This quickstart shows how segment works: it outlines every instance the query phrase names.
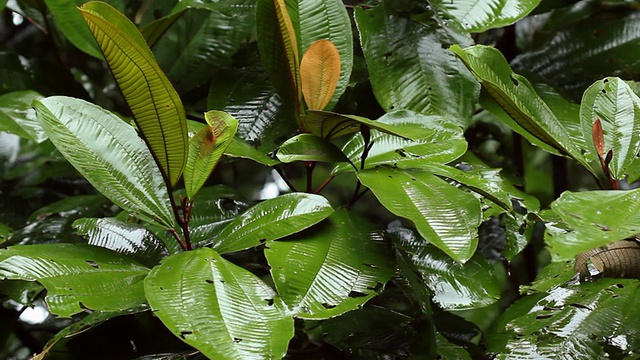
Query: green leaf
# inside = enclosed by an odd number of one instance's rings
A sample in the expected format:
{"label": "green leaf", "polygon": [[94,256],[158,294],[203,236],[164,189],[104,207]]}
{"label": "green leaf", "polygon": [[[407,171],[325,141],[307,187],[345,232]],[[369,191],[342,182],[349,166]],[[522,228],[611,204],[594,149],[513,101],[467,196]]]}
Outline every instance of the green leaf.
{"label": "green leaf", "polygon": [[609,166],[612,178],[620,180],[628,173],[640,150],[640,120],[640,99],[625,82],[618,78],[609,77],[595,83],[585,91],[580,109],[580,117],[584,139],[588,147],[584,150],[597,158],[592,136],[593,126],[596,119],[600,119],[604,134],[604,155],[612,150],[612,157]]}
{"label": "green leaf", "polygon": [[323,220],[333,213],[333,209],[324,196],[304,193],[290,193],[266,200],[250,208],[225,226],[215,238],[212,247],[220,253],[225,253],[237,251],[260,245],[266,241],[272,241],[301,231]]}
{"label": "green leaf", "polygon": [[277,290],[296,317],[307,319],[322,319],[336,316],[359,307],[378,293],[393,274],[394,264],[389,248],[373,224],[342,209],[337,211],[314,231],[302,233],[300,237],[279,241],[269,241],[265,252]]}
{"label": "green leaf", "polygon": [[31,107],[32,101],[44,98],[38,93],[31,90],[7,93],[0,96],[0,131],[6,131],[18,135],[23,138],[29,139],[39,143],[45,141],[47,137],[39,123],[36,120],[35,113]]}
{"label": "green leaf", "polygon": [[15,279],[40,282],[48,291],[46,300],[51,312],[67,318],[86,309],[104,311],[121,311],[146,302],[142,282],[149,270],[130,258],[104,248],[82,244],[42,244],[10,247],[0,251],[0,279]]}
{"label": "green leaf", "polygon": [[82,15],[78,12],[77,1],[73,0],[44,0],[48,9],[50,10],[56,23],[64,35],[71,43],[84,52],[99,59],[103,59],[100,49],[96,43],[91,32],[84,21]]}
{"label": "green leaf", "polygon": [[245,141],[236,137],[231,140],[231,141],[225,152],[225,155],[235,158],[243,158],[252,160],[260,164],[267,166],[272,166],[276,165],[281,162],[268,156],[257,150],[252,146]]}
{"label": "green leaf", "polygon": [[638,280],[604,278],[593,282],[589,282],[572,286],[555,288],[548,293],[530,295],[517,301],[500,317],[487,335],[487,351],[501,354],[496,358],[502,359],[513,358],[573,358],[577,359],[626,358],[633,356],[640,345],[640,338],[637,331],[637,319],[640,314],[636,305],[640,299],[640,290]]}
{"label": "green leaf", "polygon": [[205,118],[207,123],[189,142],[189,152],[186,166],[184,172],[184,179],[186,191],[188,199],[193,200],[200,189],[204,184],[232,140],[237,130],[238,122],[235,118],[224,112],[212,110],[205,113]]}
{"label": "green leaf", "polygon": [[[429,135],[433,133],[422,125],[409,121],[395,123],[392,121],[380,121],[384,116],[377,121],[375,121],[356,115],[347,115],[324,111],[309,110],[301,120],[309,132],[324,138],[331,139],[356,132],[360,130],[362,126],[408,139],[418,139]],[[412,112],[404,111],[398,111],[387,116],[403,118],[417,115]]]}
{"label": "green leaf", "polygon": [[[463,155],[468,147],[461,129],[456,125],[439,116],[418,114],[414,112],[401,110],[386,114],[376,121],[379,126],[383,125],[402,130],[397,131],[407,134],[411,131],[414,135],[423,134],[422,136],[416,136],[417,140],[408,140],[375,130],[370,133],[370,144],[373,144],[366,159],[365,168],[370,168],[378,165],[387,164],[402,168],[409,168],[418,167],[431,163],[447,163],[456,159]],[[359,164],[366,144],[361,134],[356,134],[344,145],[343,150],[352,163]],[[346,171],[352,171],[352,167],[346,164],[339,164],[331,171],[335,174]]]}
{"label": "green leaf", "polygon": [[640,234],[640,189],[625,191],[604,191],[566,192],[550,205],[553,212],[559,216],[563,223],[551,222],[547,224],[547,233],[544,238],[551,248],[551,251],[559,256],[559,260],[572,258],[582,252],[620,240]]}
{"label": "green leaf", "polygon": [[123,209],[137,215],[153,219],[172,229],[175,222],[165,184],[149,150],[137,134],[134,128],[124,122],[117,116],[97,106],[82,100],[65,97],[50,97],[33,103],[38,119],[51,140],[70,163],[100,192]]}
{"label": "green leaf", "polygon": [[347,88],[353,66],[353,36],[351,28],[351,22],[347,10],[342,1],[338,0],[301,0],[299,3],[300,43],[304,54],[311,44],[319,40],[325,39],[331,41],[337,49],[339,55],[340,65],[340,73],[335,91],[328,104],[324,109],[331,110]]}
{"label": "green leaf", "polygon": [[186,11],[183,9],[171,13],[165,16],[153,21],[140,30],[140,32],[150,48],[154,46],[158,41],[166,32],[182,15]]}
{"label": "green leaf", "polygon": [[512,24],[528,15],[540,2],[540,0],[491,0],[469,1],[458,1],[436,0],[431,3],[435,8],[446,11],[449,15],[453,16],[466,31],[479,33],[494,28],[504,27]]}
{"label": "green leaf", "polygon": [[336,145],[321,137],[311,134],[300,134],[289,139],[282,144],[276,153],[276,157],[282,162],[287,163],[298,161],[309,161],[338,162],[348,162],[349,160]]}
{"label": "green leaf", "polygon": [[386,0],[374,8],[358,7],[355,11],[355,17],[360,33],[362,47],[376,98],[386,111],[405,109],[423,113],[441,115],[461,126],[467,125],[475,109],[479,88],[478,84],[460,62],[446,47],[453,44],[473,44],[472,38],[451,26],[442,26],[443,20],[430,10],[425,10],[420,14],[415,14],[409,17],[392,8],[395,0]]}
{"label": "green leaf", "polygon": [[175,185],[181,177],[187,155],[187,136],[185,111],[179,96],[156,62],[154,57],[137,28],[123,15],[106,3],[90,2],[83,5],[80,10],[102,50],[109,66],[130,108],[137,126],[152,152],[168,184]]}
{"label": "green leaf", "polygon": [[478,238],[477,228],[480,224],[482,217],[479,200],[473,195],[449,184],[431,173],[414,169],[403,170],[385,167],[379,167],[358,172],[357,176],[362,183],[371,190],[385,208],[394,214],[411,220],[421,236],[440,249],[456,261],[464,263],[471,258],[477,246]]}
{"label": "green leaf", "polygon": [[188,344],[196,348],[208,357],[217,359],[282,358],[286,353],[289,341],[293,337],[294,329],[292,317],[286,313],[285,306],[275,292],[259,278],[248,271],[227,261],[210,248],[203,248],[173,255],[165,259],[163,263],[153,269],[145,281],[145,290],[148,301],[155,313],[174,334]]}
{"label": "green leaf", "polygon": [[123,222],[114,218],[85,218],[74,221],[73,226],[79,234],[88,237],[88,244],[109,249],[118,253],[128,256],[146,266],[152,267],[159,262],[162,257],[166,254],[166,249],[162,243],[155,235],[145,228],[136,224]]}

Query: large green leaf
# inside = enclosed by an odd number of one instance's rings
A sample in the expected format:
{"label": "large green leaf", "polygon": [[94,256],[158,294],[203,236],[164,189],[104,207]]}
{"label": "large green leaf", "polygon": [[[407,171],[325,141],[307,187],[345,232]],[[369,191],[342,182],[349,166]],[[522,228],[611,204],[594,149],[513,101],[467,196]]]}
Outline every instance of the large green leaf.
{"label": "large green leaf", "polygon": [[43,244],[10,247],[0,251],[0,279],[16,279],[39,282],[48,289],[46,300],[51,312],[64,317],[68,317],[85,309],[105,311],[118,311],[134,307],[145,302],[143,281],[149,270],[132,259],[105,248],[82,244]]}
{"label": "large green leaf", "polygon": [[[462,131],[458,126],[436,115],[424,115],[409,111],[402,110],[386,114],[375,122],[389,126],[393,129],[415,129],[414,134],[424,134],[415,140],[409,140],[375,130],[371,131],[369,144],[373,144],[369,151],[365,164],[366,169],[377,165],[386,164],[404,168],[420,167],[424,164],[433,163],[447,163],[456,159],[463,155],[467,147]],[[360,164],[362,154],[366,145],[361,134],[356,134],[345,144],[342,150],[353,164]],[[346,164],[338,164],[333,170],[334,174],[354,169]]]}
{"label": "large green leaf", "polygon": [[301,134],[289,139],[282,144],[276,153],[276,157],[282,162],[287,163],[298,161],[313,161],[336,162],[348,162],[347,158],[338,147],[329,141],[321,137],[311,134]]}
{"label": "large green leaf", "polygon": [[445,11],[456,19],[464,29],[470,32],[483,32],[489,29],[494,28],[504,27],[512,24],[529,14],[540,2],[540,0],[461,0],[454,1],[442,0],[435,0],[430,3],[435,7]]}
{"label": "large green leaf", "polygon": [[336,46],[340,59],[340,74],[337,87],[329,103],[324,109],[331,110],[347,87],[350,77],[353,65],[353,36],[351,28],[351,23],[346,8],[341,0],[301,0],[299,3],[300,41],[303,54],[313,42],[324,39],[329,40]]}
{"label": "large green leaf", "polygon": [[184,173],[184,179],[187,196],[192,201],[198,192],[204,184],[232,140],[237,130],[238,125],[238,121],[228,114],[220,111],[213,110],[205,113],[205,118],[208,123],[189,140],[189,152]]}
{"label": "large green leaf", "polygon": [[385,208],[396,215],[406,218],[412,221],[421,236],[440,249],[456,261],[463,263],[470,259],[476,249],[478,240],[477,228],[480,224],[482,217],[480,202],[475,196],[451,185],[431,173],[415,169],[404,170],[386,167],[378,167],[358,172],[357,176],[363,184],[371,190]]}
{"label": "large green leaf", "polygon": [[[513,67],[527,76],[531,75],[543,82],[550,84],[568,94],[575,100],[579,100],[585,90],[594,82],[608,76],[617,76],[624,79],[637,79],[640,72],[640,63],[637,62],[638,44],[640,40],[640,14],[630,8],[590,15],[580,14],[586,9],[591,12],[602,11],[601,7],[591,3],[583,5],[579,3],[561,17],[550,17],[550,27],[539,32],[544,41],[528,51],[515,58],[512,63]],[[540,24],[534,24],[536,29]],[[533,39],[540,41],[537,37]]]}
{"label": "large green leaf", "polygon": [[479,45],[463,49],[459,46],[455,45],[450,48],[459,56],[482,85],[500,105],[522,128],[513,130],[519,131],[523,129],[543,142],[551,146],[560,152],[572,157],[589,169],[591,168],[581,151],[574,143],[569,132],[559,120],[549,107],[540,97],[527,79],[513,72],[502,54],[494,48]]}
{"label": "large green leaf", "polygon": [[47,7],[51,12],[56,23],[64,35],[71,43],[84,52],[99,59],[103,59],[102,54],[92,35],[77,8],[77,1],[73,0],[45,0]]}
{"label": "large green leaf", "polygon": [[640,110],[640,99],[626,83],[618,78],[606,78],[595,83],[585,91],[580,109],[580,115],[584,139],[587,146],[585,151],[597,156],[592,135],[594,123],[598,118],[601,122],[604,136],[604,155],[612,150],[612,158],[608,165],[612,177],[619,180],[624,178],[628,173],[640,150]]}
{"label": "large green leaf", "polygon": [[0,96],[0,131],[6,131],[37,142],[43,142],[47,137],[39,123],[36,121],[35,113],[31,107],[31,103],[35,100],[42,99],[42,95],[34,91],[29,90],[7,93]]}
{"label": "large green leaf", "polygon": [[604,278],[597,281],[553,289],[548,294],[540,293],[527,296],[517,301],[499,318],[486,337],[488,351],[499,353],[497,358],[502,359],[516,358],[521,359],[561,358],[572,359],[636,358],[640,343],[637,322],[640,312],[637,304],[640,300],[640,289],[638,280]]}
{"label": "large green leaf", "polygon": [[132,223],[126,223],[114,218],[85,218],[74,221],[73,226],[79,234],[88,237],[88,244],[109,249],[122,254],[128,256],[144,265],[151,267],[158,263],[166,252],[166,249],[162,243],[155,235],[145,228],[139,225]]}
{"label": "large green leaf", "polygon": [[640,234],[640,189],[626,191],[607,191],[565,192],[555,201],[551,205],[553,212],[559,216],[562,222],[558,223],[552,221],[547,226],[546,242],[551,246],[551,250],[562,259],[569,259],[582,252],[620,240]]}
{"label": "large green leaf", "polygon": [[215,238],[212,247],[220,253],[234,252],[259,245],[267,241],[275,240],[301,231],[323,220],[333,213],[333,209],[325,197],[318,195],[303,193],[290,193],[266,200],[250,208],[225,226]]}
{"label": "large green leaf", "polygon": [[33,103],[38,119],[51,140],[70,163],[100,192],[123,209],[137,215],[157,220],[165,226],[172,227],[175,222],[165,184],[149,150],[137,134],[134,128],[124,122],[117,116],[97,106],[82,100],[65,97],[50,97]]}
{"label": "large green leaf", "polygon": [[279,241],[268,241],[265,252],[277,290],[296,317],[308,319],[319,319],[333,317],[357,308],[377,294],[393,274],[393,258],[382,236],[371,223],[350,213],[346,210],[342,209],[337,211],[314,231],[306,232],[295,238]]}
{"label": "large green leaf", "polygon": [[386,111],[406,109],[424,113],[442,115],[459,125],[463,126],[468,123],[475,109],[479,86],[463,65],[453,54],[446,50],[446,46],[454,44],[472,44],[471,38],[453,27],[442,25],[442,21],[430,10],[408,17],[393,9],[393,1],[388,0],[373,8],[356,8],[355,15],[361,39],[363,50],[375,95],[378,101]]}
{"label": "large green leaf", "polygon": [[231,263],[209,248],[203,248],[173,255],[164,260],[162,264],[154,268],[145,281],[145,291],[148,301],[155,313],[175,335],[211,359],[254,359],[262,358],[279,359],[284,356],[294,331],[293,320],[286,312],[282,299],[266,284],[250,272]]}
{"label": "large green leaf", "polygon": [[138,128],[151,150],[167,182],[171,185],[175,185],[181,177],[187,155],[187,135],[185,111],[179,96],[156,62],[144,39],[135,26],[123,15],[106,3],[90,2],[83,5],[80,10],[100,47],[133,115]]}
{"label": "large green leaf", "polygon": [[243,140],[236,137],[231,140],[231,141],[224,154],[233,158],[243,158],[252,160],[260,164],[267,166],[273,166],[281,162],[268,156],[257,150],[249,144]]}

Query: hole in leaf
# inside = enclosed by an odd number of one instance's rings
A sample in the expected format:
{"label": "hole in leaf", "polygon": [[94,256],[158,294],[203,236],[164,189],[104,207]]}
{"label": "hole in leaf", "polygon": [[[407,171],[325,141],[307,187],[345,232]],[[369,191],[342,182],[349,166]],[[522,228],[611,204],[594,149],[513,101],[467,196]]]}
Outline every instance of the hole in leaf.
{"label": "hole in leaf", "polygon": [[233,339],[234,343],[238,343],[244,340],[242,338],[238,338],[234,337]]}
{"label": "hole in leaf", "polygon": [[213,280],[207,279],[204,281],[209,284],[213,284],[215,282]]}
{"label": "hole in leaf", "polygon": [[577,303],[572,303],[568,305],[579,309],[581,309],[592,310],[592,309],[585,305]]}
{"label": "hole in leaf", "polygon": [[541,319],[546,319],[552,317],[552,314],[540,314],[536,316],[536,319],[540,320]]}
{"label": "hole in leaf", "polygon": [[378,269],[379,267],[379,266],[375,264],[363,263],[363,265],[374,269]]}
{"label": "hole in leaf", "polygon": [[163,287],[159,287],[159,288],[161,291],[165,289]]}
{"label": "hole in leaf", "polygon": [[187,339],[186,338],[187,335],[191,335],[194,333],[191,331],[181,331],[179,336],[183,339]]}
{"label": "hole in leaf", "polygon": [[619,283],[615,285],[616,287],[620,289],[624,288],[624,285]]}
{"label": "hole in leaf", "polygon": [[266,243],[267,239],[265,238],[259,240],[260,244],[262,244]]}
{"label": "hole in leaf", "polygon": [[356,298],[361,297],[365,297],[368,295],[361,292],[355,291],[351,291],[348,296],[351,297]]}
{"label": "hole in leaf", "polygon": [[512,81],[515,86],[519,86],[519,82],[512,74],[511,79]]}
{"label": "hole in leaf", "polygon": [[85,260],[88,264],[94,268],[98,269],[100,268],[98,264],[95,262],[91,260]]}
{"label": "hole in leaf", "polygon": [[403,157],[406,157],[407,156],[404,149],[398,149],[394,151],[396,152],[396,153]]}
{"label": "hole in leaf", "polygon": [[321,305],[325,308],[327,309],[331,309],[336,307],[336,305],[334,305],[326,303],[322,303]]}
{"label": "hole in leaf", "polygon": [[274,304],[274,299],[272,298],[270,299],[264,299],[267,301],[267,305],[269,306],[273,306]]}

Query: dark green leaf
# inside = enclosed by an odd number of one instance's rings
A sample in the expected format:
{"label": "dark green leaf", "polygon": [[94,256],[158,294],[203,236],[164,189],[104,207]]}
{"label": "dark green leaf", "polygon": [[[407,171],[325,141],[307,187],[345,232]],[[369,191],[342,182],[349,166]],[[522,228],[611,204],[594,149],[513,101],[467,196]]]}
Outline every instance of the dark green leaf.
{"label": "dark green leaf", "polygon": [[118,117],[97,106],[78,99],[63,97],[50,97],[34,103],[38,118],[48,136],[58,149],[77,170],[99,191],[113,202],[127,211],[156,220],[172,229],[175,221],[169,201],[169,196],[162,176],[147,146],[137,134],[134,128],[124,122]]}
{"label": "dark green leaf", "polygon": [[463,263],[470,259],[476,249],[478,239],[477,228],[480,224],[482,216],[479,200],[473,195],[448,184],[447,182],[428,172],[412,169],[403,170],[385,167],[379,167],[358,172],[357,176],[364,185],[371,189],[383,206],[396,215],[406,218],[413,222],[420,235],[439,248],[456,261]]}
{"label": "dark green leaf", "polygon": [[255,275],[227,261],[210,248],[203,248],[173,255],[165,259],[163,263],[153,269],[145,281],[145,290],[149,303],[156,314],[175,335],[210,358],[221,359],[266,358],[280,359],[285,355],[289,341],[293,335],[293,319],[286,312],[283,302],[273,290]]}
{"label": "dark green leaf", "polygon": [[318,195],[303,193],[290,193],[266,200],[250,208],[225,226],[214,239],[212,247],[218,252],[223,253],[238,251],[259,245],[264,242],[278,239],[301,231],[321,221],[333,213],[333,209],[325,197]]}
{"label": "dark green leaf", "polygon": [[405,109],[423,113],[441,115],[461,126],[467,125],[474,111],[479,89],[478,84],[455,56],[445,49],[449,44],[472,44],[471,37],[450,26],[442,26],[442,21],[436,14],[429,10],[412,18],[397,12],[393,9],[393,1],[388,0],[373,8],[360,7],[356,9],[355,16],[360,34],[363,50],[375,95],[379,102],[386,111]]}
{"label": "dark green leaf", "polygon": [[273,159],[259,151],[245,141],[236,137],[232,139],[224,155],[235,158],[242,158],[249,159],[266,166],[274,166],[280,162],[274,159]]}
{"label": "dark green leaf", "polygon": [[470,32],[483,32],[489,29],[504,27],[512,24],[529,14],[540,2],[540,0],[491,0],[469,1],[458,1],[436,0],[431,3],[437,8],[445,11],[456,19],[464,29]]}
{"label": "dark green leaf", "polygon": [[85,309],[105,311],[119,311],[134,307],[145,302],[145,298],[142,281],[150,270],[130,258],[104,248],[82,244],[43,244],[41,245],[27,245],[10,247],[0,251],[0,279],[16,279],[40,282],[48,291],[46,300],[51,312],[64,317],[68,317]]}
{"label": "dark green leaf", "polygon": [[35,113],[31,107],[32,101],[42,99],[41,95],[33,90],[14,92],[0,95],[0,131],[6,131],[37,142],[42,142],[46,140],[47,136],[40,125],[36,120]]}
{"label": "dark green leaf", "polygon": [[180,10],[171,13],[163,17],[153,21],[140,30],[141,33],[149,47],[152,48],[171,26],[181,17],[185,10]]}
{"label": "dark green leaf", "polygon": [[81,14],[77,8],[77,1],[71,0],[44,0],[53,17],[61,31],[70,42],[85,53],[90,55],[99,59],[103,59],[102,53],[86,23],[85,23]]}
{"label": "dark green leaf", "polygon": [[284,142],[277,151],[276,156],[281,162],[288,163],[298,161],[305,161],[340,162],[348,162],[349,160],[336,145],[321,137],[310,134],[300,134]]}

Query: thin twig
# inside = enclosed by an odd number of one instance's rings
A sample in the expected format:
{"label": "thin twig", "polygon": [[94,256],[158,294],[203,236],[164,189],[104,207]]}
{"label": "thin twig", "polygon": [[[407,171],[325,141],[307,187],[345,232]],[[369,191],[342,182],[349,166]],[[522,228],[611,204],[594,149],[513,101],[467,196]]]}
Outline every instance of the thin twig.
{"label": "thin twig", "polygon": [[316,165],[316,161],[308,161],[304,163],[307,171],[307,178],[306,191],[310,194],[313,190],[313,171]]}
{"label": "thin twig", "polygon": [[312,193],[317,194],[325,188],[335,177],[335,175],[332,175],[324,181],[324,182]]}
{"label": "thin twig", "polygon": [[281,177],[285,182],[290,189],[294,192],[299,192],[288,177],[284,169],[279,165],[278,165],[273,168],[276,170],[276,171]]}

